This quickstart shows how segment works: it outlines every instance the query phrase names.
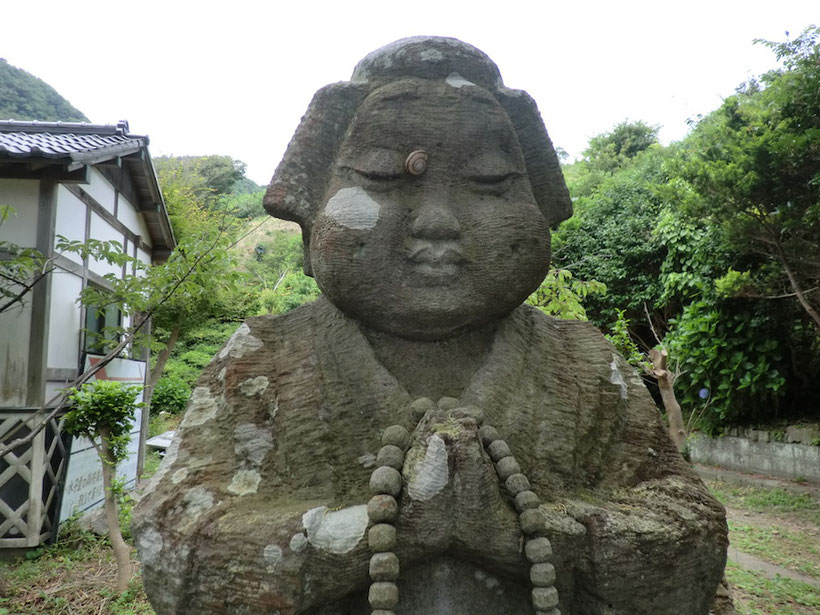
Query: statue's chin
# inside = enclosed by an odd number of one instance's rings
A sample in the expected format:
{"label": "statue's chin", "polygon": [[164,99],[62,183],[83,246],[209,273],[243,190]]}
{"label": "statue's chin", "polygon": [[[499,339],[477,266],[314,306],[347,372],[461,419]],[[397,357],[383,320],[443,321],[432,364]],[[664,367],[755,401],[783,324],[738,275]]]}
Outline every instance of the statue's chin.
{"label": "statue's chin", "polygon": [[513,310],[508,310],[503,313],[486,315],[469,320],[463,318],[447,320],[443,318],[425,320],[412,318],[408,316],[391,319],[378,320],[349,313],[346,315],[350,316],[366,329],[385,335],[411,341],[428,342],[434,342],[444,340],[494,325],[498,321],[508,315]]}

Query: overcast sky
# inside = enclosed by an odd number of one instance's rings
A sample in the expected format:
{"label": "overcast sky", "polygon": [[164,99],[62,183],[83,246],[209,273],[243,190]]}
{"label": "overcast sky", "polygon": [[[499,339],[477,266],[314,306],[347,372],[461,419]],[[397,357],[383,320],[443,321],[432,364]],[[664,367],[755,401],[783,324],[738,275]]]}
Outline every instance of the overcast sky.
{"label": "overcast sky", "polygon": [[127,119],[133,133],[150,135],[152,155],[228,155],[248,163],[248,177],[263,185],[268,182],[315,90],[328,83],[348,79],[356,62],[370,51],[396,39],[419,34],[454,36],[481,48],[497,63],[507,86],[527,90],[537,102],[554,143],[577,157],[592,137],[627,119],[662,125],[660,136],[664,144],[682,138],[687,132],[686,119],[712,111],[740,83],[777,65],[770,50],[751,41],[756,38],[781,41],[820,21],[820,4],[815,0],[691,0],[684,2],[594,1],[450,1],[444,0],[299,2],[142,0],[138,2],[41,0],[33,4],[15,3],[17,13],[4,5],[0,25],[0,56],[46,81],[97,124]]}

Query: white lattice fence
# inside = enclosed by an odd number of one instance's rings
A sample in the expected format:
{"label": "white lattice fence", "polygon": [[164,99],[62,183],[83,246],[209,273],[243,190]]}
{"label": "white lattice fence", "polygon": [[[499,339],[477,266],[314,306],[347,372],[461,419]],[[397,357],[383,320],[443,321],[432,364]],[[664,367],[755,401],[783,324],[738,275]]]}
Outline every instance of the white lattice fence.
{"label": "white lattice fence", "polygon": [[[54,419],[29,443],[5,455],[0,461],[0,548],[21,548],[37,546],[50,538],[55,530],[55,522],[62,478],[67,464],[66,439],[62,432],[62,420]],[[39,423],[43,415],[38,411],[0,411],[0,443],[5,444],[29,434],[33,426]]]}

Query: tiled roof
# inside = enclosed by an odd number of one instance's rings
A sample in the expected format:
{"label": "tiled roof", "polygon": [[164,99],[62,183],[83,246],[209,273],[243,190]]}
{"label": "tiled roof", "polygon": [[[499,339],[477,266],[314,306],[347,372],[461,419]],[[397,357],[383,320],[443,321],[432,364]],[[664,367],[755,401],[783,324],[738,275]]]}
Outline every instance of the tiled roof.
{"label": "tiled roof", "polygon": [[148,137],[128,134],[127,121],[114,125],[97,125],[85,123],[0,121],[0,158],[27,158],[68,159],[87,162],[126,154],[148,145]]}

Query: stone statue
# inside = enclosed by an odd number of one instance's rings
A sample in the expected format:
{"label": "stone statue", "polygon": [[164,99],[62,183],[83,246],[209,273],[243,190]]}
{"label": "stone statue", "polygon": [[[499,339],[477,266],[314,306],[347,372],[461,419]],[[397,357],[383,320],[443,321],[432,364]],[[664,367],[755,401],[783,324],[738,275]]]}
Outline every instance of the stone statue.
{"label": "stone statue", "polygon": [[708,615],[726,562],[727,532],[723,510],[675,450],[639,377],[590,323],[556,320],[521,304],[548,272],[551,226],[571,215],[571,205],[555,153],[534,102],[526,93],[505,88],[495,64],[479,50],[451,38],[411,38],[380,49],[359,62],[350,81],[327,86],[316,94],[265,195],[269,213],[301,224],[307,273],[316,278],[324,297],[282,316],[253,318],[245,322],[205,370],[194,391],[179,433],[135,514],[134,527],[148,595],[158,614],[492,615]]}

